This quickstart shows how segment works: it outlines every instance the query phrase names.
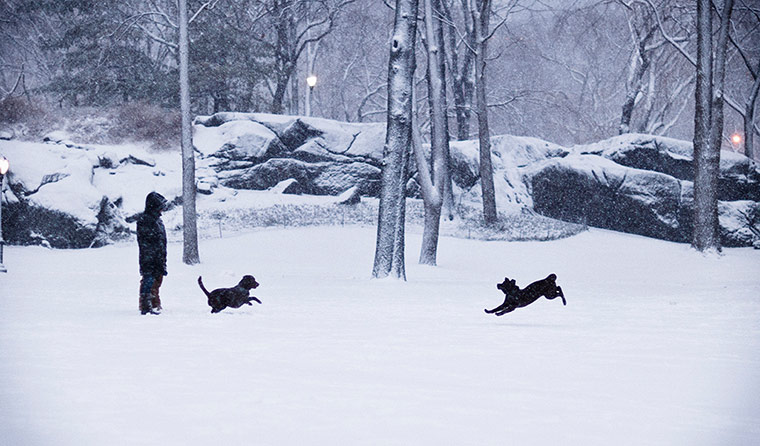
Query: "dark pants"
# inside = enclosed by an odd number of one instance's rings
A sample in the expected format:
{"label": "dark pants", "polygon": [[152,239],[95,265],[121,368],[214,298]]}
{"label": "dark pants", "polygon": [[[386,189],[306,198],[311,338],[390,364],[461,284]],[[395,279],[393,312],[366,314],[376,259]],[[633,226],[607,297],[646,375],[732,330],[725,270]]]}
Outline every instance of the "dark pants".
{"label": "dark pants", "polygon": [[150,276],[142,276],[140,287],[140,293],[141,311],[142,307],[143,298],[150,299],[152,309],[161,309],[161,303],[159,295],[159,289],[162,283],[163,277],[160,275],[156,277]]}

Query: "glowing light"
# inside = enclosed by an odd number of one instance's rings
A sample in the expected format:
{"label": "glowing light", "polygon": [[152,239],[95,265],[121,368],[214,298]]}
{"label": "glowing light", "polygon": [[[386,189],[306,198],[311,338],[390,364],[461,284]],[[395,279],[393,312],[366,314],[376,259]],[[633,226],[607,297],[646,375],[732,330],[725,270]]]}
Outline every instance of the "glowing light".
{"label": "glowing light", "polygon": [[733,144],[737,145],[741,143],[742,141],[742,135],[736,133],[731,136],[731,140]]}
{"label": "glowing light", "polygon": [[8,160],[4,157],[0,157],[0,175],[4,175],[9,169],[10,164]]}
{"label": "glowing light", "polygon": [[316,83],[317,83],[317,79],[316,75],[312,74],[313,75],[309,75],[306,79],[307,85],[311,88],[315,87]]}

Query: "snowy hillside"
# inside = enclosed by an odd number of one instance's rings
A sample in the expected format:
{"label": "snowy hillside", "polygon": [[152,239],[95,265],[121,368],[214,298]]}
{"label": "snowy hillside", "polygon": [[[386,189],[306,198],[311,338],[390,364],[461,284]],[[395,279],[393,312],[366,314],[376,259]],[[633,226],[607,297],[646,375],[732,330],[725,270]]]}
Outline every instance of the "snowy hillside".
{"label": "snowy hillside", "polygon": [[[760,444],[760,322],[759,250],[731,247],[720,257],[704,257],[685,245],[594,229],[570,238],[549,242],[494,242],[441,238],[437,268],[415,264],[421,236],[408,235],[407,268],[409,282],[370,280],[375,228],[354,226],[267,230],[201,241],[201,266],[182,265],[180,243],[169,245],[169,274],[161,291],[165,310],[160,316],[140,316],[137,307],[137,246],[122,242],[96,250],[51,250],[40,247],[7,247],[5,259],[9,272],[0,277],[0,444],[29,446],[174,445],[585,445],[747,446]],[[503,301],[495,285],[508,275],[522,285],[556,272],[569,304],[544,299],[500,318],[483,313]],[[262,284],[255,293],[264,304],[211,314],[195,281],[200,274],[209,288],[231,286],[249,272]]]}

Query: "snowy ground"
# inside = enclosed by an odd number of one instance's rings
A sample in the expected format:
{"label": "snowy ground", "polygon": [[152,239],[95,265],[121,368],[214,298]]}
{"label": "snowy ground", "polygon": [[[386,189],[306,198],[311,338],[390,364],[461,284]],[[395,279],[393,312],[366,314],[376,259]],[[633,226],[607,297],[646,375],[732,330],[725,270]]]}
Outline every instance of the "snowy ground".
{"label": "snowy ground", "polygon": [[[0,445],[396,445],[760,445],[760,250],[729,248],[721,258],[701,256],[683,245],[592,229],[572,238],[550,242],[491,242],[442,238],[437,268],[416,265],[420,235],[409,234],[407,244],[408,283],[369,279],[376,231],[371,227],[314,227],[269,230],[201,242],[202,265],[191,267],[181,265],[181,244],[170,244],[169,274],[162,289],[165,312],[159,316],[140,316],[137,309],[137,249],[133,242],[92,250],[57,251],[36,247],[7,247],[5,261],[10,273],[0,275]],[[524,285],[555,271],[569,303],[543,300],[501,318],[482,313],[503,300],[494,285],[507,275]],[[201,273],[208,288],[234,285],[244,273],[253,273],[262,285],[255,293],[265,304],[211,315],[195,279]]]}

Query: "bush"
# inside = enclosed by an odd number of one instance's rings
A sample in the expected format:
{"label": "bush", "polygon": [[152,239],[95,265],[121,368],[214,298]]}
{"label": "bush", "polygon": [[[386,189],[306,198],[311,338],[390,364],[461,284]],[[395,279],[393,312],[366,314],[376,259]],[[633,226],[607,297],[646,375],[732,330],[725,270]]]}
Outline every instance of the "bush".
{"label": "bush", "polygon": [[181,116],[177,110],[171,110],[145,103],[133,103],[120,106],[114,111],[113,126],[110,132],[112,137],[124,140],[139,141],[152,141],[154,149],[165,150],[178,148],[181,135]]}
{"label": "bush", "polygon": [[43,114],[42,110],[35,104],[28,100],[21,97],[9,97],[0,101],[0,123],[14,124],[38,119]]}

